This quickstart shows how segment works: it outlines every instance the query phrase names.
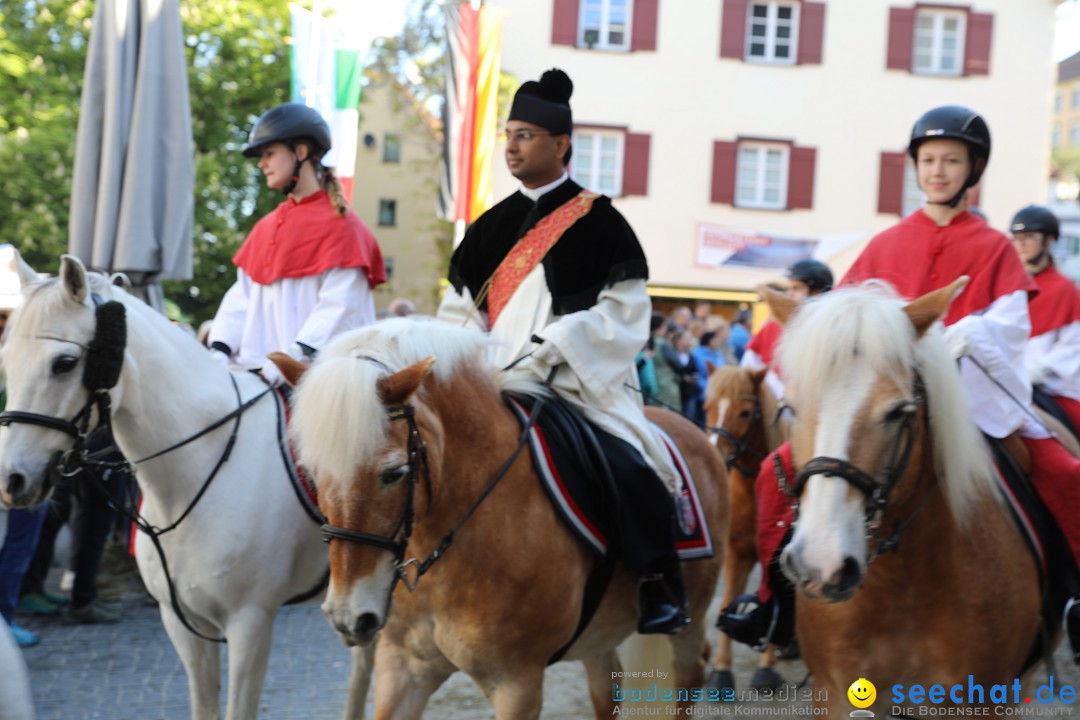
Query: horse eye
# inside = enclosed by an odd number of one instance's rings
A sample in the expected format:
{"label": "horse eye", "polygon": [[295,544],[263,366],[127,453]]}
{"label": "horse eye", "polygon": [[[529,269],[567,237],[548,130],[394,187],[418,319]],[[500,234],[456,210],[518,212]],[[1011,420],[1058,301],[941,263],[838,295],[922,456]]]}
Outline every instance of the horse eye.
{"label": "horse eye", "polygon": [[895,423],[910,417],[916,410],[915,404],[910,402],[906,402],[892,408],[884,417],[884,423]]}
{"label": "horse eye", "polygon": [[53,362],[51,370],[54,375],[63,375],[73,370],[78,363],[78,357],[67,355],[63,355],[56,358]]}
{"label": "horse eye", "polygon": [[744,410],[740,412],[739,417],[741,419],[749,419],[753,413],[749,410]]}
{"label": "horse eye", "polygon": [[407,463],[400,466],[386,470],[381,475],[380,480],[385,485],[391,485],[400,481],[406,477],[410,471],[410,467]]}

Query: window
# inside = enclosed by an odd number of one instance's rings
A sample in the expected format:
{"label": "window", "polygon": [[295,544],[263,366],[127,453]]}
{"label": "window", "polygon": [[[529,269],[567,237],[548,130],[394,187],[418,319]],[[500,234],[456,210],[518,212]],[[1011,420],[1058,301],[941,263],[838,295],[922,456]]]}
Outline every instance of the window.
{"label": "window", "polygon": [[1071,104],[1072,108],[1080,108],[1080,89],[1073,89],[1071,96]]}
{"label": "window", "polygon": [[630,21],[632,14],[632,0],[582,0],[578,43],[580,47],[605,50],[630,50]]}
{"label": "window", "polygon": [[925,204],[926,197],[918,184],[917,174],[914,162],[906,162],[905,166],[903,184],[903,192],[901,208],[901,215],[905,217],[919,209]]}
{"label": "window", "polygon": [[1063,97],[1061,92],[1057,92],[1055,96],[1054,109],[1055,112],[1061,112],[1063,104]]}
{"label": "window", "polygon": [[624,135],[621,131],[585,130],[575,130],[573,137],[573,153],[571,163],[571,175],[575,182],[588,189],[611,196],[622,196],[622,188],[624,149]]}
{"label": "window", "polygon": [[1080,146],[1080,122],[1074,121],[1071,125],[1069,135],[1069,141],[1071,146]]}
{"label": "window", "polygon": [[387,133],[384,135],[383,152],[383,163],[400,163],[400,135],[393,133]]}
{"label": "window", "polygon": [[1059,147],[1061,143],[1061,131],[1059,127],[1055,126],[1052,130],[1052,147]]}
{"label": "window", "polygon": [[966,19],[966,13],[962,11],[932,10],[917,10],[914,36],[913,71],[917,73],[948,75],[961,75],[964,69],[964,46]]}
{"label": "window", "polygon": [[378,225],[390,227],[396,226],[396,200],[390,199],[381,199],[379,207]]}
{"label": "window", "polygon": [[747,50],[746,59],[789,64],[794,64],[797,57],[796,39],[798,35],[798,16],[799,4],[792,2],[769,1],[752,3],[749,7],[746,46]]}
{"label": "window", "polygon": [[741,207],[772,209],[784,209],[787,203],[787,184],[789,153],[789,147],[783,144],[740,143],[738,148],[735,205]]}

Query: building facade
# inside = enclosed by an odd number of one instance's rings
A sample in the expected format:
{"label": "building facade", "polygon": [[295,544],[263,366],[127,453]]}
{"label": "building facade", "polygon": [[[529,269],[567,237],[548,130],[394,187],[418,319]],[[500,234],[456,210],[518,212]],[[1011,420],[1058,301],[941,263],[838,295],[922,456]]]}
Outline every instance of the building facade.
{"label": "building facade", "polygon": [[360,107],[360,121],[353,195],[353,206],[359,216],[374,232],[386,261],[388,281],[375,291],[378,311],[385,311],[392,299],[402,297],[412,302],[418,312],[433,314],[438,304],[440,279],[444,277],[451,239],[450,224],[437,220],[440,166],[442,148],[437,123],[404,88],[395,84],[373,84],[365,88]]}
{"label": "building facade", "polygon": [[[582,184],[610,195],[639,235],[650,262],[652,290],[657,297],[750,300],[755,284],[776,278],[791,261],[813,254],[843,273],[867,240],[922,202],[905,151],[912,125],[925,110],[949,103],[970,106],[985,116],[993,136],[992,157],[983,181],[970,198],[1002,229],[1016,209],[1045,196],[1054,67],[1051,51],[1056,0],[974,0],[962,3],[871,0],[491,0],[486,5],[505,10],[502,67],[521,81],[537,78],[548,67],[564,68],[575,83],[572,175]],[[500,146],[494,169],[497,199],[518,187],[504,166]]]}

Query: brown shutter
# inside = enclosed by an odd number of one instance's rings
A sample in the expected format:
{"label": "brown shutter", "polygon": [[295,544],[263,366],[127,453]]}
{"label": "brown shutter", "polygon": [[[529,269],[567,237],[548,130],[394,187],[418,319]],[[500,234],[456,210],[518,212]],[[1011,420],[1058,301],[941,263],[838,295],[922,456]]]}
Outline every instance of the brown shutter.
{"label": "brown shutter", "polygon": [[748,0],[723,0],[720,57],[725,58],[744,59],[745,51],[745,41],[747,29],[747,10]]}
{"label": "brown shutter", "polygon": [[658,0],[635,0],[633,7],[631,49],[637,51],[655,51],[657,44]]}
{"label": "brown shutter", "polygon": [[788,183],[787,204],[790,209],[812,209],[813,205],[814,179],[815,173],[816,149],[805,147],[792,147],[790,153]]}
{"label": "brown shutter", "polygon": [[909,155],[903,152],[882,152],[880,158],[878,213],[901,215],[903,206],[905,164]]}
{"label": "brown shutter", "polygon": [[649,167],[650,135],[643,133],[627,133],[625,137],[622,191],[622,196],[635,195],[647,195]]}
{"label": "brown shutter", "polygon": [[568,45],[573,46],[577,45],[579,15],[579,0],[554,0],[551,44],[556,45]]}
{"label": "brown shutter", "polygon": [[715,141],[713,151],[712,183],[710,201],[714,203],[734,204],[738,142]]}
{"label": "brown shutter", "polygon": [[990,70],[991,45],[994,17],[992,13],[981,13],[969,12],[967,18],[967,26],[965,48],[965,58],[964,71],[966,75],[988,75]]}
{"label": "brown shutter", "polygon": [[825,16],[825,4],[818,2],[803,2],[800,7],[798,45],[798,64],[822,64],[823,39]]}
{"label": "brown shutter", "polygon": [[895,8],[890,8],[888,36],[887,68],[910,71],[912,66],[912,57],[914,38],[915,16],[916,12],[914,8]]}

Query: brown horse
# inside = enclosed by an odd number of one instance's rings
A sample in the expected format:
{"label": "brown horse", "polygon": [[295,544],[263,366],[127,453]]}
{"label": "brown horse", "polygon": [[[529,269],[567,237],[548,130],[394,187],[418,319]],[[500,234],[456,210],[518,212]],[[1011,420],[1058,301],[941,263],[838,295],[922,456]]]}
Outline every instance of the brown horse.
{"label": "brown horse", "polygon": [[[729,366],[711,369],[706,392],[706,424],[710,439],[722,454],[729,471],[731,519],[725,562],[722,607],[728,607],[745,588],[749,576],[758,559],[756,536],[757,510],[755,483],[762,459],[786,438],[786,422],[778,421],[776,399],[764,378],[768,370]],[[732,670],[732,639],[720,632],[714,668],[707,683],[712,687],[735,688]],[[776,661],[775,649],[770,645],[760,654],[758,666],[750,685],[756,688],[777,687],[783,680],[774,668]]]}
{"label": "brown horse", "polygon": [[[376,652],[376,719],[418,718],[432,693],[457,669],[470,675],[486,695],[500,720],[539,718],[545,666],[571,640],[580,619],[585,583],[595,558],[562,524],[537,477],[527,451],[515,455],[522,429],[499,395],[508,382],[480,358],[482,337],[438,322],[387,321],[341,336],[325,350],[297,387],[294,420],[302,461],[313,471],[320,488],[320,504],[331,527],[331,582],[323,612],[347,644],[368,644],[379,636]],[[617,704],[613,699],[621,668],[614,648],[636,628],[636,577],[618,567],[592,620],[564,657],[584,661],[596,717],[611,717]],[[719,575],[720,561],[718,556],[684,565],[692,623],[671,638],[675,677],[657,683],[658,688],[700,688],[705,678],[706,614]],[[728,525],[726,474],[719,456],[696,427],[672,413],[651,410],[650,415],[675,441],[695,476],[715,548],[722,553]]]}
{"label": "brown horse", "polygon": [[[892,695],[884,687],[967,683],[969,674],[985,687],[1013,682],[1037,640],[1040,610],[1036,565],[995,486],[989,452],[969,417],[958,371],[935,325],[967,278],[962,279],[906,305],[883,286],[838,290],[802,305],[787,324],[780,351],[786,398],[793,412],[792,449],[797,475],[786,480],[797,505],[796,531],[781,557],[781,566],[797,588],[797,630],[801,651],[817,687],[825,689],[830,716],[852,710],[844,691],[859,677],[878,684],[877,700],[870,709],[880,717],[888,712]],[[767,293],[770,306],[782,319],[795,310],[788,299]]]}

